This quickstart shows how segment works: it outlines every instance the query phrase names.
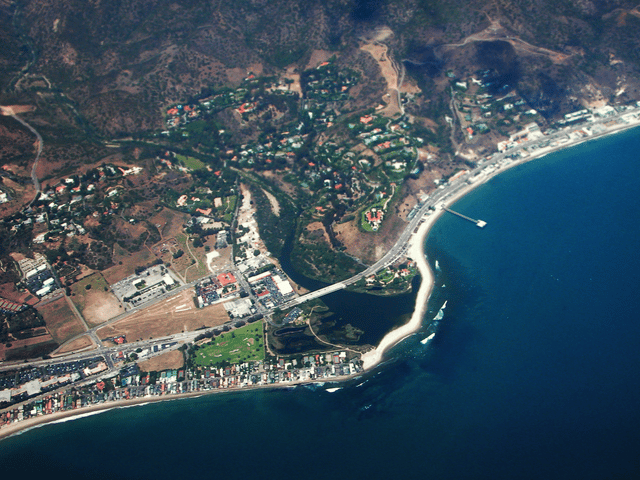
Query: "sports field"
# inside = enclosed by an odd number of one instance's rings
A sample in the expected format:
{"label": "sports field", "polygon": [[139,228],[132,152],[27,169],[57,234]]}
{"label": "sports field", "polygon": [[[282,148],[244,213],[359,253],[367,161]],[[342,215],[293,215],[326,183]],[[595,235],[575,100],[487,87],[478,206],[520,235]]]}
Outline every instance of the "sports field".
{"label": "sports field", "polygon": [[212,341],[203,345],[196,350],[195,355],[194,363],[199,366],[210,366],[227,364],[236,364],[248,361],[256,361],[263,360],[265,355],[263,325],[262,322],[257,322],[223,334],[212,339]]}

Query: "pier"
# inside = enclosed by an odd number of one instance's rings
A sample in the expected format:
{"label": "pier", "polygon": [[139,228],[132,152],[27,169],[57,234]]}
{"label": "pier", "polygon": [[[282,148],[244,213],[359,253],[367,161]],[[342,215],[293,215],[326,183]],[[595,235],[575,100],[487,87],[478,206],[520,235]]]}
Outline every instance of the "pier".
{"label": "pier", "polygon": [[487,223],[485,221],[481,220],[476,220],[474,219],[457,212],[452,210],[447,207],[444,207],[444,210],[455,215],[460,217],[473,223],[480,228],[484,228],[485,227]]}

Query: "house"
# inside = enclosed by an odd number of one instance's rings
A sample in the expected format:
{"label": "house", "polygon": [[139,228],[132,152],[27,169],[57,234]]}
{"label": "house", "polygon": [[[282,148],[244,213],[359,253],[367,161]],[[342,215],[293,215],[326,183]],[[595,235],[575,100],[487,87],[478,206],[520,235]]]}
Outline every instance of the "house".
{"label": "house", "polygon": [[216,277],[221,286],[225,286],[236,283],[236,280],[234,275],[230,272],[228,272],[220,274]]}
{"label": "house", "polygon": [[202,214],[203,215],[207,216],[211,214],[212,210],[211,208],[204,209],[200,208],[197,208],[196,211],[197,212]]}

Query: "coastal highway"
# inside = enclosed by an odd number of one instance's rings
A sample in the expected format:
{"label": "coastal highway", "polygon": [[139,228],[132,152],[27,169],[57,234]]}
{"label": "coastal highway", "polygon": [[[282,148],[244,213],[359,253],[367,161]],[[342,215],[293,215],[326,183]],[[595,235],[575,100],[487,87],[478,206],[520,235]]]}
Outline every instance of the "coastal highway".
{"label": "coastal highway", "polygon": [[[536,150],[528,151],[533,147],[537,147],[542,144],[549,144],[565,138],[572,133],[586,128],[618,121],[622,115],[627,115],[631,110],[627,110],[601,119],[565,128],[537,139],[524,142],[504,152],[494,154],[487,160],[479,162],[478,166],[448,185],[439,187],[432,194],[420,207],[403,231],[393,247],[377,262],[353,277],[296,298],[281,306],[283,310],[323,296],[344,288],[392,264],[405,255],[410,245],[414,230],[424,221],[426,215],[432,214],[442,209],[442,203],[469,185],[482,183],[514,162],[509,158],[524,150],[528,152],[526,159],[536,155]],[[586,140],[601,136],[616,130],[616,128],[605,128],[600,132],[587,137],[568,141],[552,148],[549,152],[576,144]],[[618,128],[624,128],[631,125],[620,124]]]}
{"label": "coastal highway", "polygon": [[[614,124],[620,117],[634,111],[629,110],[587,123],[565,128],[535,140],[524,142],[502,153],[497,153],[480,162],[478,166],[448,185],[444,185],[435,190],[420,206],[417,212],[408,223],[392,248],[378,261],[353,277],[296,298],[278,307],[283,310],[343,289],[376,272],[392,264],[405,255],[412,241],[412,237],[416,229],[425,219],[426,215],[433,215],[440,211],[444,202],[472,184],[477,186],[515,163],[510,158],[524,149],[528,150],[528,156],[524,159],[533,158],[540,149],[540,145],[547,145],[546,153],[563,148],[622,129],[634,126],[630,124]],[[0,370],[30,365],[43,365],[71,361],[81,358],[89,358],[130,349],[143,348],[169,342],[188,342],[204,331],[200,330],[173,335],[157,339],[128,343],[122,346],[108,348],[101,346],[97,349],[59,357],[55,360],[47,360],[0,366]],[[192,287],[199,281],[193,281],[169,292],[139,307],[131,309],[92,329],[74,337],[70,340],[89,334],[95,334],[96,330],[121,320],[137,311],[167,299],[184,290]],[[585,138],[573,139],[562,144],[550,145],[572,133],[599,124],[603,125],[601,131]],[[253,299],[250,289],[240,272],[232,268],[241,284]],[[260,312],[267,318],[272,312],[261,306],[259,302],[255,302]]]}

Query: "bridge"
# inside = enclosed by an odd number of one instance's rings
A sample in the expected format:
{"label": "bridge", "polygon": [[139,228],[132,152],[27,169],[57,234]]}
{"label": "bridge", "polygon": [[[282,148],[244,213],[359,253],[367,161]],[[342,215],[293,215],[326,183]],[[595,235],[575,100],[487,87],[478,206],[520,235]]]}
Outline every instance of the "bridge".
{"label": "bridge", "polygon": [[340,282],[311,292],[293,299],[280,307],[283,311],[294,306],[299,305],[308,301],[327,295],[336,291],[341,290],[347,287],[347,284],[343,282]]}

